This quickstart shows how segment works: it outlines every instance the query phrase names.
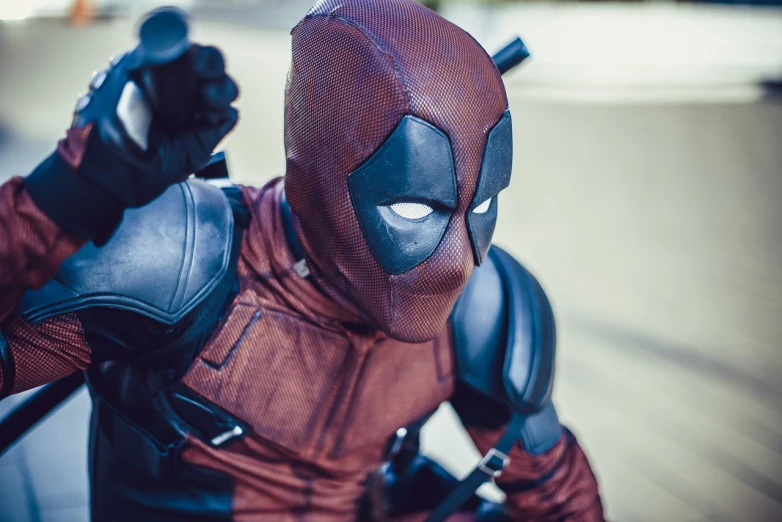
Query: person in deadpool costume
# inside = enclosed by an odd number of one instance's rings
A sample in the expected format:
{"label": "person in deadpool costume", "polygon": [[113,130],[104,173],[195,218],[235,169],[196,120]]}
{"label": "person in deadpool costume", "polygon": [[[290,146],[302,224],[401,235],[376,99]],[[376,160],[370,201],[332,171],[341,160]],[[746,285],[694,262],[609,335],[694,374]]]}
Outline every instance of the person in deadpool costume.
{"label": "person in deadpool costume", "polygon": [[[573,434],[561,427],[550,399],[554,352],[554,324],[547,298],[533,277],[508,254],[490,244],[497,215],[497,194],[510,183],[512,149],[511,117],[501,76],[492,60],[467,33],[411,0],[322,0],[292,31],[292,61],[285,98],[286,174],[261,188],[218,186],[188,175],[199,170],[239,117],[232,104],[239,93],[215,48],[194,45],[189,53],[200,87],[198,104],[185,130],[164,133],[131,74],[138,58],[129,52],[95,77],[58,149],[25,178],[14,178],[0,187],[0,397],[16,393],[83,370],[93,399],[90,445],[91,512],[93,521],[344,520],[604,520],[596,480]],[[485,459],[461,482],[418,452],[418,429],[443,401],[450,401]],[[473,491],[491,479],[508,495],[503,506],[480,501]]]}

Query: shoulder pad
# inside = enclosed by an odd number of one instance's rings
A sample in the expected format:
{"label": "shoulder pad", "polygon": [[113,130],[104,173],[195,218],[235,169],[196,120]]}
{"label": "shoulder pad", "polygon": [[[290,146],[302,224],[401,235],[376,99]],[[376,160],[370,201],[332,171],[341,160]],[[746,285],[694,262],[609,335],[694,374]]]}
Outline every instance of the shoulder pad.
{"label": "shoulder pad", "polygon": [[511,256],[496,246],[492,246],[484,263],[475,270],[452,312],[451,323],[453,329],[457,368],[460,381],[488,397],[509,405],[518,411],[529,413],[538,411],[549,402],[553,379],[555,347],[555,324],[548,299],[535,278]]}
{"label": "shoulder pad", "polygon": [[170,187],[158,198],[146,206],[126,211],[123,221],[107,244],[101,247],[89,243],[63,262],[56,276],[39,290],[26,292],[17,311],[29,322],[37,322],[50,317],[91,307],[109,307],[133,311],[166,324],[174,324],[194,308],[219,282],[228,270],[233,235],[234,219],[228,199],[219,188],[201,180],[192,179]]}

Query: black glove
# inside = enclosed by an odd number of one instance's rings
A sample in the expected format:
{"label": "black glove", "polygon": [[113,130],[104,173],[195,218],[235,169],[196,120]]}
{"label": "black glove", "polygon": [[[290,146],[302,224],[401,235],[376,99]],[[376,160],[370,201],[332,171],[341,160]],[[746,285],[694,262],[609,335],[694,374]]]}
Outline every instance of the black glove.
{"label": "black glove", "polygon": [[164,192],[169,185],[182,181],[208,161],[213,150],[238,121],[238,111],[231,105],[238,95],[238,87],[226,73],[222,54],[216,48],[193,45],[187,55],[197,87],[197,96],[192,114],[185,126],[175,131],[165,131],[155,111],[139,87],[141,58],[133,51],[113,61],[110,68],[95,75],[90,85],[90,91],[77,102],[73,124],[55,152],[35,169],[25,180],[26,189],[37,206],[61,227],[100,244],[106,242],[121,221],[123,212],[128,207],[143,206]]}

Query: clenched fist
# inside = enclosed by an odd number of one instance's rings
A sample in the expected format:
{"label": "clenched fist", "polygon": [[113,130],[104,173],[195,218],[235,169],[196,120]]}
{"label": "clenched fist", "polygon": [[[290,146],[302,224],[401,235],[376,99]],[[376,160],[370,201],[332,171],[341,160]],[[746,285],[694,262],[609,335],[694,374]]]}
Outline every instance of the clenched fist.
{"label": "clenched fist", "polygon": [[[238,121],[238,112],[232,105],[238,95],[238,87],[226,72],[222,54],[214,47],[191,45],[180,62],[185,68],[181,73],[188,76],[192,92],[192,106],[178,126],[165,125],[162,115],[168,107],[153,99],[144,76],[144,55],[138,48],[114,60],[108,70],[95,73],[87,93],[77,103],[72,126],[53,154],[37,167],[25,180],[26,189],[36,204],[52,219],[64,228],[100,244],[106,241],[120,222],[125,208],[144,205],[157,197],[170,185],[183,180],[208,161],[213,150]],[[168,76],[171,81],[181,81],[181,76]]]}

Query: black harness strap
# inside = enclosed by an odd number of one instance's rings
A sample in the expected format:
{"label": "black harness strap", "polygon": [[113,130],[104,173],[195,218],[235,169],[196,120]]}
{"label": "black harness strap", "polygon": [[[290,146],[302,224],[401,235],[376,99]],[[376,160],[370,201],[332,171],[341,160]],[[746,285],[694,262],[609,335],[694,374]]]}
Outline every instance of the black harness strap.
{"label": "black harness strap", "polygon": [[460,508],[476,491],[481,485],[500,476],[502,471],[509,462],[508,453],[517,439],[521,429],[526,419],[524,415],[514,412],[502,436],[496,444],[483,458],[468,476],[460,482],[459,486],[451,492],[441,504],[431,513],[425,522],[443,522]]}
{"label": "black harness strap", "polygon": [[[509,461],[508,454],[517,441],[526,452],[539,455],[551,448],[561,436],[559,421],[549,398],[553,373],[555,343],[553,315],[545,295],[533,276],[508,254],[497,247],[491,247],[486,264],[476,270],[456,307],[453,320],[456,327],[456,348],[459,376],[466,389],[506,407],[511,416],[500,439],[466,478],[459,482],[429,516],[425,522],[442,522],[465,505],[481,485],[500,476]],[[495,331],[489,336],[486,331],[486,324],[495,326]],[[466,410],[477,407],[464,404]]]}
{"label": "black harness strap", "polygon": [[15,406],[7,416],[0,421],[0,457],[4,454],[8,448],[17,442],[25,433],[66,399],[79,389],[84,382],[83,372],[77,372],[69,376],[44,386],[22,402]]}

